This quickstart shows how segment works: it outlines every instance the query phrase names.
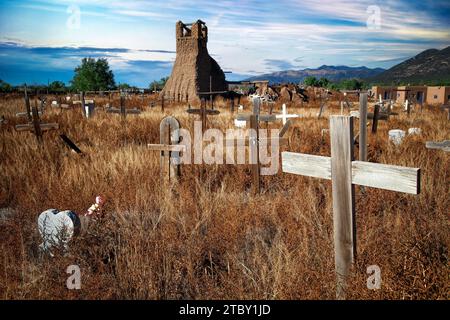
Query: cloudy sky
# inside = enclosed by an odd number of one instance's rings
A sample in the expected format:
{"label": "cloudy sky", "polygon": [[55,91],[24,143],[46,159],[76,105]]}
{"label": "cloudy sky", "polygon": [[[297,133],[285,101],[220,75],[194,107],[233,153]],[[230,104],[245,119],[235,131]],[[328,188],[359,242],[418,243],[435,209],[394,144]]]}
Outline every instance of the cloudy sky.
{"label": "cloudy sky", "polygon": [[314,68],[324,65],[337,65],[379,67],[388,68],[426,49],[433,48],[440,49],[450,45],[450,0],[406,0],[389,1],[359,0],[281,0],[277,1],[251,0],[236,1],[220,0],[163,0],[130,0],[126,1],[86,0],[44,0],[0,1],[0,79],[15,84],[26,83],[44,83],[55,80],[69,81],[73,75],[73,69],[79,64],[82,57],[107,57],[118,81],[145,87],[153,80],[169,75],[175,56],[175,21],[193,22],[200,19],[206,22],[209,28],[208,50],[225,71],[232,71],[226,79],[233,80],[280,70]]}

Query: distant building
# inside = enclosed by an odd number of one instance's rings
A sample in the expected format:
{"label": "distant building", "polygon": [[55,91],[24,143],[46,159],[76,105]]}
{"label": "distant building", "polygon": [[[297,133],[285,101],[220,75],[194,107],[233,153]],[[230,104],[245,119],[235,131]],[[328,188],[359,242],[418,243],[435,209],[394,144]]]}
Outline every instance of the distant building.
{"label": "distant building", "polygon": [[428,87],[427,95],[426,97],[426,101],[428,104],[435,105],[441,105],[450,103],[450,87],[448,86],[434,86],[432,87]]}
{"label": "distant building", "polygon": [[426,103],[432,105],[440,105],[449,103],[450,97],[450,86],[385,86],[387,87],[379,86],[373,86],[371,90],[377,100],[378,100],[380,95],[383,100],[393,100],[399,103],[403,103],[407,100],[411,102],[418,103]]}
{"label": "distant building", "polygon": [[404,103],[407,100],[411,102],[413,102],[421,104],[426,102],[427,86],[399,86],[396,90],[396,102],[400,103]]}

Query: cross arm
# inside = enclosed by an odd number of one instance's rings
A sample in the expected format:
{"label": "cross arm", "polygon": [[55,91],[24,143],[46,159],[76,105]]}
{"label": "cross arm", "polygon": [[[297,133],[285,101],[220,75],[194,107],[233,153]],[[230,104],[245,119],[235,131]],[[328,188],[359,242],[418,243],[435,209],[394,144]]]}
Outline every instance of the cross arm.
{"label": "cross arm", "polygon": [[[258,115],[259,121],[276,121],[276,115]],[[236,116],[236,119],[240,121],[249,121],[252,114],[240,114]]]}
{"label": "cross arm", "polygon": [[161,151],[184,152],[186,150],[186,146],[184,145],[177,145],[159,144],[149,144],[147,145],[150,150]]}
{"label": "cross arm", "polygon": [[[40,127],[42,131],[46,131],[55,129],[59,129],[59,124],[57,123],[47,123],[45,124],[40,124]],[[27,131],[34,130],[34,125],[32,124],[21,124],[15,126],[16,131]]]}
{"label": "cross arm", "polygon": [[[416,194],[420,194],[420,169],[360,161],[352,161],[352,184],[378,188],[388,190]],[[331,158],[329,157],[305,154],[289,152],[282,152],[282,168],[283,172],[331,180]]]}

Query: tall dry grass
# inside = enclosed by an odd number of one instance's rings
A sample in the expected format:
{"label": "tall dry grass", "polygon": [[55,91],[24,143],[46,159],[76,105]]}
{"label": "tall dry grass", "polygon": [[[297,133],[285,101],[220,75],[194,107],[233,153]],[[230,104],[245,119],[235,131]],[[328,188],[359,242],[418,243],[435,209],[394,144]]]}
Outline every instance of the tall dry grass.
{"label": "tall dry grass", "polygon": [[[262,194],[254,197],[249,191],[251,180],[250,168],[245,165],[183,165],[180,183],[171,193],[164,189],[159,178],[159,154],[146,149],[146,143],[159,143],[159,123],[165,115],[174,115],[184,128],[192,128],[194,117],[185,113],[186,106],[169,105],[163,114],[157,106],[138,117],[129,116],[123,126],[119,116],[98,111],[94,119],[83,119],[80,110],[59,111],[48,108],[42,121],[60,123],[60,131],[44,133],[44,147],[39,148],[32,133],[14,132],[13,125],[25,122],[14,117],[15,112],[23,111],[23,100],[10,98],[1,100],[0,112],[9,122],[1,127],[0,217],[0,298],[5,299],[327,299],[335,298],[331,185],[329,181],[281,173],[262,178]],[[449,154],[424,148],[424,141],[448,139],[450,126],[443,113],[430,107],[421,112],[414,112],[410,118],[403,114],[380,123],[377,135],[369,135],[369,161],[422,168],[422,193],[416,196],[369,188],[363,194],[358,187],[356,198],[358,259],[349,282],[348,299],[449,299],[448,249],[449,245]],[[89,225],[88,229],[72,241],[69,252],[50,258],[39,254],[40,239],[37,230],[37,215],[48,208],[70,209],[82,214],[100,192],[108,198],[103,218]],[[290,144],[285,150],[324,155],[330,155],[329,136],[321,137],[321,129],[328,128],[328,119],[316,120],[317,104],[304,108],[289,108],[291,112],[311,115],[296,121],[288,133]],[[414,126],[422,128],[423,135],[406,138],[401,146],[394,147],[387,142],[387,130],[394,128],[407,129]],[[66,289],[66,267],[73,264],[79,265],[82,273],[82,290]],[[375,264],[381,267],[382,285],[380,290],[372,291],[366,288],[366,267]],[[226,129],[233,126],[232,116],[222,102],[221,115],[208,118],[210,127]],[[86,154],[83,158],[67,150],[57,136],[66,133]],[[142,105],[141,98],[126,102],[130,107]],[[340,112],[336,102],[326,115]]]}

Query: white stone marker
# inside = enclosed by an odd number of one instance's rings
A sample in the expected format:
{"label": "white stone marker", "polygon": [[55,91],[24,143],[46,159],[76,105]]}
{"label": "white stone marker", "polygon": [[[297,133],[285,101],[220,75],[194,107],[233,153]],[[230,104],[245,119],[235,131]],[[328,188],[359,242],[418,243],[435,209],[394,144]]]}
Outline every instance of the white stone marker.
{"label": "white stone marker", "polygon": [[389,141],[393,142],[397,146],[401,144],[403,139],[404,138],[406,134],[405,131],[397,129],[393,129],[395,130],[389,130]]}

